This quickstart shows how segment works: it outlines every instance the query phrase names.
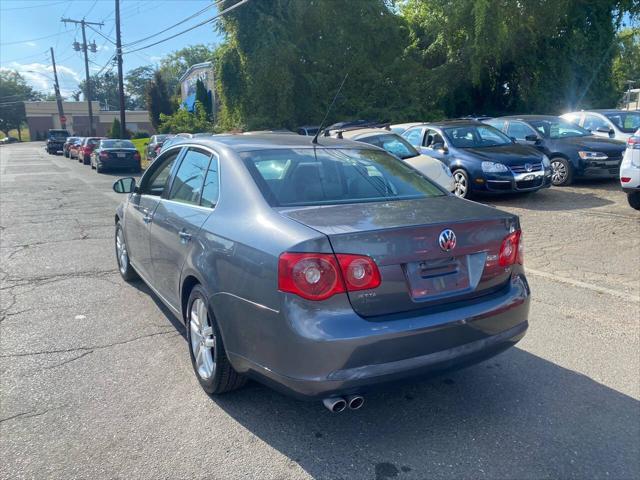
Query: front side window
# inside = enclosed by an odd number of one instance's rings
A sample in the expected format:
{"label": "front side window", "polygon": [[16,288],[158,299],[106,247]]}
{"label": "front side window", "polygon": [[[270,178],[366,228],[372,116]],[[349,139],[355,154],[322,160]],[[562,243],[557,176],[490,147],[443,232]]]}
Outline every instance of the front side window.
{"label": "front side window", "polygon": [[446,128],[443,130],[446,136],[454,147],[459,148],[475,148],[490,147],[511,144],[511,139],[493,127],[486,125],[481,126],[475,125],[465,125],[463,126]]}
{"label": "front side window", "polygon": [[640,126],[640,112],[618,112],[612,113],[605,114],[610,121],[615,124],[618,129],[625,133],[634,133]]}
{"label": "front side window", "polygon": [[583,126],[586,130],[595,131],[599,128],[604,128],[609,129],[609,126],[605,120],[598,116],[591,114],[586,114],[584,119]]}
{"label": "front side window", "polygon": [[586,136],[591,134],[589,131],[560,118],[555,119],[533,120],[528,123],[543,136],[547,138],[555,139]]}
{"label": "front side window", "polygon": [[405,131],[402,135],[411,145],[416,146],[420,146],[421,142],[422,134],[422,128],[415,128]]}
{"label": "front side window", "polygon": [[168,199],[194,205],[198,205],[200,201],[203,185],[211,157],[210,153],[192,148],[190,148],[184,156],[173,181]]}
{"label": "front side window", "polygon": [[515,121],[510,121],[507,131],[507,135],[514,138],[518,140],[525,140],[526,136],[535,134],[527,125],[521,122]]}
{"label": "front side window", "polygon": [[434,130],[428,130],[425,139],[425,146],[432,149],[439,148],[443,148],[445,144],[444,140],[442,136],[438,131]]}
{"label": "front side window", "polygon": [[506,120],[494,119],[489,119],[491,120],[486,120],[482,122],[492,126],[497,129],[504,132],[504,128],[506,123]]}
{"label": "front side window", "polygon": [[382,134],[364,138],[360,141],[380,147],[401,159],[406,159],[418,156],[419,154],[413,146],[403,138],[394,134]]}
{"label": "front side window", "polygon": [[142,179],[141,188],[141,192],[148,195],[161,196],[166,188],[171,171],[179,154],[182,149],[178,148],[169,152],[156,160],[148,172]]}
{"label": "front side window", "polygon": [[[385,152],[375,150],[303,148],[299,149],[278,149],[247,152],[240,154],[246,165],[264,196],[272,206],[298,206],[372,202],[424,198],[445,195],[442,191],[432,183],[403,162]],[[265,175],[267,165],[272,163],[284,167],[277,179],[274,175]]]}

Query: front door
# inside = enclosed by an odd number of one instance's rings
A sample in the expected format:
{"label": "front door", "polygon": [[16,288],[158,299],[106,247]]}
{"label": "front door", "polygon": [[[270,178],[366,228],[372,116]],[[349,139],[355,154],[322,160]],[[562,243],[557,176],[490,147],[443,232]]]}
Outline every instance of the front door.
{"label": "front door", "polygon": [[181,149],[177,148],[170,151],[148,170],[142,178],[140,185],[128,203],[125,215],[124,230],[129,256],[133,266],[143,277],[153,283],[151,276],[152,274],[149,240],[149,229],[162,194],[167,185],[170,174]]}
{"label": "front door", "polygon": [[175,307],[179,309],[180,282],[182,267],[187,256],[194,247],[199,230],[211,212],[217,200],[218,184],[218,162],[216,156],[205,150],[189,146],[182,158],[171,183],[169,193],[161,199],[155,213],[150,235],[151,254],[153,269],[154,285],[162,296]]}

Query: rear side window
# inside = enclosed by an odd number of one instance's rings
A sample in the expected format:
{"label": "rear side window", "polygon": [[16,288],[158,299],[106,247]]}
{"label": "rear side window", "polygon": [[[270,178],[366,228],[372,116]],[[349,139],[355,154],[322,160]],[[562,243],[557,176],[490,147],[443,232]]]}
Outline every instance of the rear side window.
{"label": "rear side window", "polygon": [[273,206],[298,206],[399,200],[432,197],[444,195],[443,191],[423,176],[403,162],[385,152],[374,150],[346,149],[308,149],[280,149],[246,152],[241,155],[258,186],[269,203]]}
{"label": "rear side window", "polygon": [[422,134],[422,129],[420,128],[414,128],[416,129],[411,129],[403,133],[402,135],[411,145],[416,146],[420,146]]}
{"label": "rear side window", "polygon": [[190,148],[184,156],[173,181],[168,199],[184,203],[195,205],[199,204],[205,177],[206,176],[211,156],[210,154],[196,149]]}
{"label": "rear side window", "polygon": [[515,138],[519,140],[525,140],[526,136],[535,134],[527,125],[521,122],[511,121],[508,126],[507,135],[511,137]]}
{"label": "rear side window", "polygon": [[205,207],[209,207],[210,208],[215,206],[218,200],[219,192],[218,158],[214,155],[211,159],[206,175],[202,192],[200,204]]}

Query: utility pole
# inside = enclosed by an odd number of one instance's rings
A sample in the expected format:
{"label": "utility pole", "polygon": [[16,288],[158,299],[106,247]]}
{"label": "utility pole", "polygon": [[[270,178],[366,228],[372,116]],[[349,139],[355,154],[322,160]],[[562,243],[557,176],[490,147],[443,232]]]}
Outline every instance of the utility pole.
{"label": "utility pole", "polygon": [[122,51],[121,40],[120,17],[120,0],[115,0],[115,11],[116,33],[116,49],[118,73],[119,96],[120,124],[121,138],[126,139],[128,136],[126,127],[125,108],[124,86],[123,81],[123,70]]}
{"label": "utility pole", "polygon": [[56,98],[59,117],[62,129],[66,129],[66,119],[64,113],[62,100],[60,92],[55,60],[53,47],[50,47],[51,59],[52,63],[55,82],[54,87]]}
{"label": "utility pole", "polygon": [[94,137],[95,131],[93,117],[93,113],[91,101],[91,87],[88,63],[88,50],[90,49],[94,53],[98,50],[95,43],[88,45],[86,39],[86,32],[85,25],[92,25],[103,26],[103,22],[90,22],[83,20],[85,19],[80,20],[66,19],[64,18],[60,20],[65,23],[69,23],[80,24],[82,28],[82,32],[83,42],[81,46],[78,42],[74,42],[73,46],[76,51],[83,50],[84,52],[86,87],[90,128],[90,135]]}

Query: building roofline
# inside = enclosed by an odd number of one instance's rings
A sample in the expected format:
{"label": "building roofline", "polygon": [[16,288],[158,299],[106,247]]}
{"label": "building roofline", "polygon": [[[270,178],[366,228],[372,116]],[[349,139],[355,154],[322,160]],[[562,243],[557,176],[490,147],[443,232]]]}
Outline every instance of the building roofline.
{"label": "building roofline", "polygon": [[206,62],[202,62],[197,64],[191,65],[179,79],[178,81],[181,82],[194,70],[200,68],[206,67],[210,67],[214,64],[210,61]]}

